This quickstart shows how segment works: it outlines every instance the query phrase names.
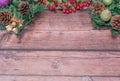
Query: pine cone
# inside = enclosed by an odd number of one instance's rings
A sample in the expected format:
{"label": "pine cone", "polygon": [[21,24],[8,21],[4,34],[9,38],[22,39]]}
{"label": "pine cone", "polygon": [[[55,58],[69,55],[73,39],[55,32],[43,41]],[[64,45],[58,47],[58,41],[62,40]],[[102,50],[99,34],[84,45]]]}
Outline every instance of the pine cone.
{"label": "pine cone", "polygon": [[120,15],[115,15],[117,16],[113,16],[110,23],[111,23],[111,26],[115,29],[116,29],[120,30]]}
{"label": "pine cone", "polygon": [[12,18],[12,16],[11,12],[7,11],[0,11],[0,24],[7,25],[9,24]]}
{"label": "pine cone", "polygon": [[18,10],[21,14],[25,15],[30,13],[29,2],[25,1],[22,1],[19,5]]}
{"label": "pine cone", "polygon": [[104,9],[105,7],[103,3],[101,2],[96,2],[92,4],[91,8],[92,12],[97,13],[95,14],[100,14]]}

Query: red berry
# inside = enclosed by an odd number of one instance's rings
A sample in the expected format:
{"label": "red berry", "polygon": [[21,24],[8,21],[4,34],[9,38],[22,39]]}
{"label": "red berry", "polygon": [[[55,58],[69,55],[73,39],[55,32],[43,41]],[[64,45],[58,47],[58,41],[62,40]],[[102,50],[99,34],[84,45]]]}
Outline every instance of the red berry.
{"label": "red berry", "polygon": [[52,6],[51,7],[50,5],[49,10],[52,10]]}
{"label": "red berry", "polygon": [[90,6],[87,2],[87,7],[89,7]]}
{"label": "red berry", "polygon": [[80,8],[84,7],[83,6],[83,4],[79,4]]}
{"label": "red berry", "polygon": [[77,9],[80,10],[80,6],[78,5],[77,4]]}
{"label": "red berry", "polygon": [[51,5],[53,6],[49,6],[51,7],[49,8],[51,11],[55,10],[56,6],[55,8],[55,5]]}
{"label": "red berry", "polygon": [[73,12],[76,12],[76,10],[77,9],[73,8]]}
{"label": "red berry", "polygon": [[75,4],[74,8],[76,9],[77,7]]}
{"label": "red berry", "polygon": [[88,5],[85,3],[84,2],[83,7],[86,7]]}
{"label": "red berry", "polygon": [[42,3],[45,4],[46,4],[46,0],[43,0]]}
{"label": "red berry", "polygon": [[63,13],[66,13],[66,10],[63,9],[63,11],[62,9]]}
{"label": "red berry", "polygon": [[66,14],[69,14],[69,10],[66,10]]}
{"label": "red berry", "polygon": [[62,9],[63,5],[63,4],[59,4],[59,5]]}
{"label": "red berry", "polygon": [[86,2],[86,7],[88,7],[88,4]]}
{"label": "red berry", "polygon": [[77,0],[69,0],[71,4],[74,4],[76,1]]}
{"label": "red berry", "polygon": [[55,4],[54,6],[53,4],[53,8],[56,8]]}
{"label": "red berry", "polygon": [[91,2],[89,0],[87,3],[89,7],[91,3]]}
{"label": "red berry", "polygon": [[69,12],[72,13],[72,10],[70,8]]}
{"label": "red berry", "polygon": [[55,1],[54,3],[57,8],[58,5],[58,1]]}
{"label": "red berry", "polygon": [[87,8],[88,7],[91,5],[87,4]]}
{"label": "red berry", "polygon": [[63,5],[66,7],[68,7],[68,3],[67,2]]}
{"label": "red berry", "polygon": [[91,4],[91,2],[89,1],[86,3]]}

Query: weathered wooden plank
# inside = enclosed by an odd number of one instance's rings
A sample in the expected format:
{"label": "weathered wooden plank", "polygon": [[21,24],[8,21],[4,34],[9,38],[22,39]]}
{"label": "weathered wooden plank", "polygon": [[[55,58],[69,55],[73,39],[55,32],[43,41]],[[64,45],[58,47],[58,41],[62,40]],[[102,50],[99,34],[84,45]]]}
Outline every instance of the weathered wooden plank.
{"label": "weathered wooden plank", "polygon": [[33,77],[29,76],[0,76],[0,81],[120,81],[120,78],[118,77],[108,77],[110,78],[106,77],[98,77],[100,78],[96,77],[98,78],[94,77],[66,77],[62,76],[64,77],[59,77],[55,76],[51,77],[47,76],[49,77],[41,76],[31,76]]}
{"label": "weathered wooden plank", "polygon": [[4,41],[4,36],[6,35],[6,31],[2,31],[1,29],[0,34],[0,43],[3,39]]}
{"label": "weathered wooden plank", "polygon": [[44,52],[40,51],[11,51],[7,52],[5,51],[1,51],[0,54],[0,74],[2,75],[6,75],[6,74],[10,75],[14,74],[19,75],[43,75],[47,76],[51,75],[64,76],[115,76],[113,77],[118,76],[120,75],[120,53],[118,52],[75,52],[53,51]]}
{"label": "weathered wooden plank", "polygon": [[90,30],[94,28],[91,26],[91,20],[87,11],[83,11],[67,15],[68,14],[64,14],[60,11],[57,11],[57,13],[54,13],[46,10],[46,11],[43,12],[37,15],[31,24],[29,25],[27,30],[40,30],[38,31],[42,30],[47,31],[45,30],[49,31],[47,30],[52,31],[56,31],[54,30],[59,31],[57,30],[61,31],[60,30],[64,31],[68,30],[66,31],[73,30],[71,31],[75,30],[73,31],[84,30]]}
{"label": "weathered wooden plank", "polygon": [[3,49],[59,49],[57,50],[62,49],[66,49],[66,50],[70,49],[77,50],[75,49],[80,50],[90,50],[88,49],[97,50],[120,50],[120,37],[114,38],[111,37],[111,34],[109,30],[99,31],[94,30],[88,31],[43,31],[35,30],[37,31],[32,30],[30,31],[26,31],[26,33],[25,33],[20,37],[16,37],[15,35],[11,35],[7,34],[8,35],[4,36],[4,40],[0,42],[2,43],[1,44],[0,48]]}

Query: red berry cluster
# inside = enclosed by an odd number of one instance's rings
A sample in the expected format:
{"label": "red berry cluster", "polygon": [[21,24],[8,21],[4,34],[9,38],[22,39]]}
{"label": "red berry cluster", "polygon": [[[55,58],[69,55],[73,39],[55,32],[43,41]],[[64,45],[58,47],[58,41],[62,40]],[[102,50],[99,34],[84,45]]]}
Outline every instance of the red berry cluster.
{"label": "red berry cluster", "polygon": [[88,2],[83,2],[83,3],[79,0],[80,1],[76,0],[71,0],[64,2],[60,3],[57,1],[52,1],[54,2],[50,3],[49,10],[54,11],[58,8],[62,10],[64,14],[65,13],[68,14],[73,12],[77,12],[76,11],[86,7],[89,7],[91,3],[90,0],[86,1]]}

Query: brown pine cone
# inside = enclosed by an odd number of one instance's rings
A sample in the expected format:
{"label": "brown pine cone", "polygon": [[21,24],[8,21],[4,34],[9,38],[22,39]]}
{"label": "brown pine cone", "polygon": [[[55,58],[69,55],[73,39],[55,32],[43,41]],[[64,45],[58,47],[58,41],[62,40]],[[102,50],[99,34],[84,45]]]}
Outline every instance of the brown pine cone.
{"label": "brown pine cone", "polygon": [[100,14],[105,8],[104,4],[101,2],[96,2],[92,4],[91,8],[92,12],[97,13],[95,14]]}
{"label": "brown pine cone", "polygon": [[12,16],[11,12],[7,11],[0,11],[0,24],[7,25],[9,24],[12,18]]}
{"label": "brown pine cone", "polygon": [[115,29],[116,29],[120,30],[120,15],[115,15],[117,16],[113,16],[110,23],[111,23],[111,26]]}
{"label": "brown pine cone", "polygon": [[30,11],[29,2],[25,1],[22,1],[19,5],[18,10],[21,14],[25,15],[30,13]]}

